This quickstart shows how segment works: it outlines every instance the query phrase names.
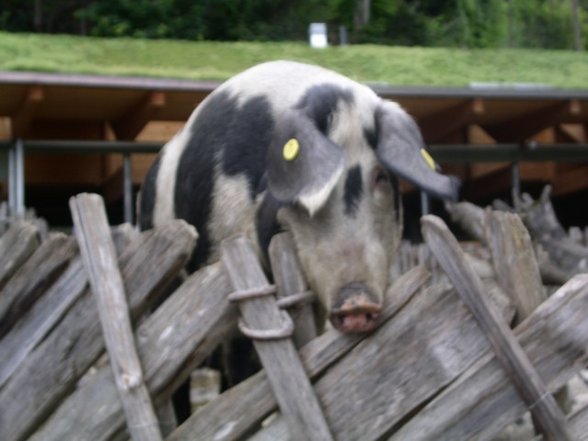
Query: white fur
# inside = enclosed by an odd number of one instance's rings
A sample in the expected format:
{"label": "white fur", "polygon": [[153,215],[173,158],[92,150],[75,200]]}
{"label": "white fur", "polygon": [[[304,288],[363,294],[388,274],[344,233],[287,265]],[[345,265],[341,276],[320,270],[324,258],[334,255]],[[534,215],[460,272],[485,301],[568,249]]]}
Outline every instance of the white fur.
{"label": "white fur", "polygon": [[335,72],[316,66],[289,61],[274,61],[257,65],[234,77],[228,82],[220,86],[219,91],[225,91],[236,97],[242,102],[255,96],[263,96],[267,98],[275,114],[295,105],[308,89],[314,86],[327,83],[338,86],[351,91],[357,100],[360,114],[367,110],[371,110],[369,117],[373,116],[374,104],[381,100],[371,89]]}
{"label": "white fur", "polygon": [[174,201],[174,191],[176,183],[176,174],[179,161],[186,145],[184,131],[182,130],[163,147],[156,184],[156,195],[153,216],[153,221],[154,225],[160,225],[175,218]]}
{"label": "white fur", "polygon": [[243,175],[233,176],[228,176],[222,173],[217,172],[213,190],[211,214],[208,226],[208,231],[210,235],[212,245],[211,254],[208,261],[213,261],[218,260],[219,256],[218,251],[218,246],[223,239],[239,234],[245,234],[251,238],[253,243],[257,243],[254,236],[255,230],[255,206],[252,202],[249,195],[247,178]]}

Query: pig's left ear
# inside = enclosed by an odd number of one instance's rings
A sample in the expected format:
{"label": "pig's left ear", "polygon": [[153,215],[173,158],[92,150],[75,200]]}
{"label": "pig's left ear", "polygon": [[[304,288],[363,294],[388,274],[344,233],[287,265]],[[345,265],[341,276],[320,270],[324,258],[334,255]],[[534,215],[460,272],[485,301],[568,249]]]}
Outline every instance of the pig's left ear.
{"label": "pig's left ear", "polygon": [[277,200],[284,203],[296,203],[302,205],[312,215],[325,203],[343,172],[344,162],[343,152],[341,147],[329,140],[304,113],[296,110],[289,110],[282,115],[276,123],[273,140],[268,150],[267,163],[268,189]]}
{"label": "pig's left ear", "polygon": [[377,155],[381,162],[393,173],[405,179],[431,195],[450,200],[457,200],[460,186],[460,181],[456,177],[443,175],[437,172],[438,166],[425,149],[424,141],[418,127],[413,119],[395,103],[385,102],[378,110],[376,114],[376,122],[378,130],[378,140],[376,150]]}

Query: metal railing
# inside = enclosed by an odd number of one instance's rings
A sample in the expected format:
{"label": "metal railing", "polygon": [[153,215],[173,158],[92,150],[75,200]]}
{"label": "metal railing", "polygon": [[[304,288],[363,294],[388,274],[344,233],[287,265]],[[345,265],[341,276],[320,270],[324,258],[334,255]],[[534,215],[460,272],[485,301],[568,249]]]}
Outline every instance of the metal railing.
{"label": "metal railing", "polygon": [[114,141],[24,141],[19,138],[13,141],[0,142],[0,148],[8,151],[7,175],[8,179],[8,204],[10,212],[19,216],[25,213],[25,155],[29,152],[59,153],[72,152],[83,154],[123,154],[123,186],[124,220],[129,223],[133,222],[132,174],[131,155],[143,153],[157,153],[165,143],[146,143]]}
{"label": "metal railing", "polygon": [[[157,153],[165,143],[158,142],[100,141],[73,141],[69,140],[31,141],[16,139],[17,140],[0,142],[0,149],[8,150],[8,200],[11,213],[24,215],[25,207],[25,155],[29,152],[59,153],[72,152],[83,154],[123,154],[123,193],[125,222],[133,222],[131,154]],[[545,161],[566,162],[588,162],[588,144],[547,144],[526,143],[518,144],[474,145],[470,144],[456,145],[434,145],[429,148],[436,160],[443,163],[508,162],[512,163],[512,188],[520,188],[520,178],[517,167],[520,162],[541,162]],[[426,201],[423,201],[424,213],[428,211]]]}

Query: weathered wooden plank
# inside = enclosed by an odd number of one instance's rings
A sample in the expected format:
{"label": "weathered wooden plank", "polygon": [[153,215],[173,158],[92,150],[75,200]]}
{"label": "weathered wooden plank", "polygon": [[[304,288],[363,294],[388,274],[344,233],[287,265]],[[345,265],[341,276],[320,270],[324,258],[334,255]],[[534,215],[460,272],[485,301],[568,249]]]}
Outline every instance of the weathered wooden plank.
{"label": "weathered wooden plank", "polygon": [[[156,402],[166,401],[177,386],[186,380],[194,367],[202,363],[235,325],[237,317],[237,308],[226,300],[232,288],[221,264],[215,264],[202,269],[188,278],[159,308],[140,325],[136,332],[136,339],[146,381],[151,394],[156,396]],[[61,405],[29,441],[59,441],[75,436],[75,441],[109,441],[117,434],[124,431],[124,419],[111,370],[106,365],[94,375],[87,378]]]}
{"label": "weathered wooden plank", "polygon": [[571,429],[577,441],[588,441],[588,406],[585,406],[570,417],[570,421]]}
{"label": "weathered wooden plank", "polygon": [[[332,429],[338,440],[378,439],[421,403],[435,394],[438,388],[448,384],[488,348],[488,344],[478,330],[477,325],[464,306],[453,296],[451,286],[437,283],[419,294],[392,320],[366,340],[359,344],[343,359],[329,370],[317,384],[316,389],[324,406]],[[464,352],[464,347],[472,350]]]}
{"label": "weathered wooden plank", "polygon": [[551,186],[547,185],[544,189],[539,199],[535,200],[527,194],[523,194],[514,200],[516,208],[535,240],[540,243],[547,252],[552,263],[569,274],[568,278],[574,274],[585,273],[588,269],[588,248],[571,240],[557,218],[556,214],[550,199]]}
{"label": "weathered wooden plank", "polygon": [[[522,221],[518,215],[514,213],[487,210],[485,217],[485,224],[487,228],[487,242],[492,254],[492,262],[497,274],[497,282],[510,297],[516,309],[515,325],[526,319],[547,297],[546,291],[542,284],[541,273],[530,236]],[[568,402],[567,389],[563,388],[555,397],[559,405],[565,410],[565,406]]]}
{"label": "weathered wooden plank", "polygon": [[[65,317],[30,355],[0,390],[0,407],[4,410],[0,414],[0,439],[21,440],[33,431],[55,408],[66,395],[73,390],[77,381],[105,350],[94,301],[88,289],[72,306]],[[132,316],[137,318],[166,290],[186,263],[192,251],[196,237],[195,229],[182,221],[177,221],[142,235],[141,243],[136,245],[132,243],[121,257],[119,266],[122,272]]]}
{"label": "weathered wooden plank", "polygon": [[540,430],[548,440],[557,441],[570,440],[571,436],[568,430],[565,417],[552,396],[548,393],[547,389],[510,329],[486,300],[481,281],[467,262],[455,238],[441,219],[428,214],[421,219],[423,235],[431,250],[450,279],[463,300],[479,322],[481,327],[488,337],[501,363],[529,408]]}
{"label": "weathered wooden plank", "polygon": [[[15,372],[31,351],[43,340],[46,335],[58,322],[80,295],[84,292],[87,282],[87,275],[79,256],[72,261],[60,277],[20,320],[16,323],[14,327],[0,342],[0,359],[4,361],[0,366],[0,386],[2,386],[11,374]],[[112,232],[119,254],[138,235],[128,223],[114,228]],[[72,237],[71,242],[75,246],[75,241]]]}
{"label": "weathered wooden plank", "polygon": [[115,248],[118,255],[120,255],[129,245],[132,242],[138,238],[140,234],[136,227],[128,223],[124,223],[111,228],[111,233]]}
{"label": "weathered wooden plank", "polygon": [[[332,439],[329,428],[322,414],[322,410],[291,339],[284,338],[276,340],[254,340],[254,345],[266,372],[279,406],[287,421],[293,438],[301,440],[311,440],[315,439],[328,440]],[[268,283],[251,244],[246,238],[240,237],[225,243],[222,248],[222,259],[235,290],[263,289]],[[277,330],[284,327],[284,313],[280,313],[274,296],[265,296],[239,301],[239,308],[247,326],[255,330]]]}
{"label": "weathered wooden plank", "polygon": [[18,269],[30,256],[40,244],[38,227],[32,223],[25,221],[17,221],[11,225],[9,229],[0,237],[0,288],[4,287],[7,282]]}
{"label": "weathered wooden plank", "polygon": [[476,205],[469,202],[462,202],[456,203],[446,202],[445,207],[449,213],[452,220],[457,223],[474,239],[481,241],[485,241],[486,236],[485,233],[484,209]]}
{"label": "weathered wooden plank", "polygon": [[[211,403],[200,409],[175,431],[168,441],[187,441],[202,440],[233,441],[240,440],[246,434],[254,430],[265,416],[276,409],[277,405],[264,370],[225,392]],[[331,329],[307,344],[300,351],[300,356],[308,375],[312,378],[318,377],[330,366],[348,352],[367,336],[367,334],[345,335]],[[394,317],[429,279],[430,275],[423,267],[417,267],[396,280],[387,291],[383,310],[380,317],[381,323],[385,323]]]}
{"label": "weathered wooden plank", "polygon": [[103,200],[98,194],[81,194],[70,199],[70,206],[77,239],[84,264],[96,303],[105,343],[109,356],[111,366],[126,418],[127,426],[133,440],[138,441],[158,441],[163,440],[151,398],[144,381],[143,372],[135,346],[129,311],[122,277],[119,270],[115,248],[111,235]]}
{"label": "weathered wooden plank", "polygon": [[492,261],[497,275],[497,282],[510,297],[517,311],[517,323],[523,322],[547,297],[541,281],[541,277],[530,236],[518,215],[513,213],[493,211],[487,211],[485,218],[485,223],[488,229],[487,241],[493,257]]}
{"label": "weathered wooden plank", "polygon": [[[452,291],[448,284],[436,284],[417,293],[397,315],[356,346],[343,358],[326,372],[315,386],[336,440],[378,440],[422,403],[437,393],[438,389],[448,384],[477,359],[489,346],[473,318]],[[471,347],[471,352],[462,349]]]}
{"label": "weathered wooden plank", "polygon": [[30,257],[15,273],[8,284],[0,292],[0,338],[4,336],[8,331],[60,275],[76,252],[75,241],[63,234],[58,234],[51,237],[40,245]]}
{"label": "weathered wooden plank", "polygon": [[[528,409],[493,353],[486,355],[432,401],[389,439],[392,440],[437,441],[465,439],[490,440],[507,424],[522,415]],[[550,297],[525,321],[515,329],[515,334],[542,378],[547,382],[550,390],[556,390],[562,386],[588,362],[588,274],[575,277]]]}
{"label": "weathered wooden plank", "polygon": [[70,264],[63,274],[51,287],[16,324],[11,330],[0,342],[0,383],[1,387],[7,380],[21,365],[31,351],[44,339],[47,334],[59,321],[71,306],[83,293],[87,285],[87,277],[79,256],[70,263]]}
{"label": "weathered wooden plank", "polygon": [[[289,233],[282,233],[273,237],[269,247],[269,256],[272,268],[272,272],[277,288],[277,295],[278,299],[284,298],[303,293],[308,292],[308,287],[303,277],[295,250],[293,239]],[[293,336],[293,340],[297,348],[302,347],[316,336],[317,332],[312,303],[313,299],[305,301],[298,306],[291,307],[287,310],[293,320],[295,328]]]}

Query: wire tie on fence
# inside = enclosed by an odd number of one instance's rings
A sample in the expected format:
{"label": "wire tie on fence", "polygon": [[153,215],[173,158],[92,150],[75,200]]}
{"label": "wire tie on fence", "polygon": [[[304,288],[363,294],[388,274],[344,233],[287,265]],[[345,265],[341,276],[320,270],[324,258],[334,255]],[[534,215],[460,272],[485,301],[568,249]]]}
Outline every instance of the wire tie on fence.
{"label": "wire tie on fence", "polygon": [[551,395],[552,394],[548,391],[545,393],[535,401],[535,402],[528,406],[528,410],[531,411],[537,405],[541,402],[544,401],[547,396]]}
{"label": "wire tie on fence", "polygon": [[249,299],[263,297],[269,295],[275,294],[276,290],[276,285],[267,285],[265,286],[236,291],[229,295],[228,300],[232,302],[236,302]]}
{"label": "wire tie on fence", "polygon": [[313,302],[315,297],[313,291],[304,291],[306,292],[297,293],[286,297],[280,298],[277,302],[279,309],[288,309],[295,306],[302,306],[308,303]]}
{"label": "wire tie on fence", "polygon": [[244,335],[253,340],[265,341],[285,339],[292,336],[294,329],[294,325],[290,317],[286,315],[284,318],[282,327],[278,329],[256,330],[247,327],[241,318],[238,323],[239,329]]}

